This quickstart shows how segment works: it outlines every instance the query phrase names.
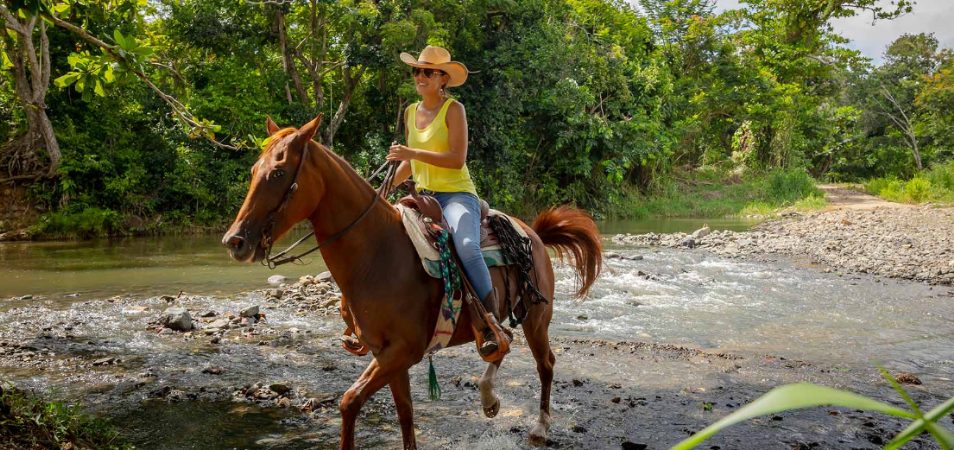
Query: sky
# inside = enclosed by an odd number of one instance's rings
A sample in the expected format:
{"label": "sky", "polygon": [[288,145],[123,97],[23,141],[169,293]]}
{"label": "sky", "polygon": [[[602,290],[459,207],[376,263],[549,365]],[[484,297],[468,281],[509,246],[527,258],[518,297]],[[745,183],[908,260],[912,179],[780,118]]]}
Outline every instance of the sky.
{"label": "sky", "polygon": [[[873,59],[875,63],[880,63],[885,47],[902,34],[933,33],[938,40],[941,47],[954,48],[954,0],[915,0],[914,11],[891,21],[877,21],[872,26],[871,13],[862,12],[854,17],[834,20],[833,24],[836,32],[852,41],[847,46],[861,51],[864,55]],[[736,8],[739,4],[738,0],[717,0],[717,11]],[[881,0],[879,4],[887,8],[891,3],[887,0]]]}

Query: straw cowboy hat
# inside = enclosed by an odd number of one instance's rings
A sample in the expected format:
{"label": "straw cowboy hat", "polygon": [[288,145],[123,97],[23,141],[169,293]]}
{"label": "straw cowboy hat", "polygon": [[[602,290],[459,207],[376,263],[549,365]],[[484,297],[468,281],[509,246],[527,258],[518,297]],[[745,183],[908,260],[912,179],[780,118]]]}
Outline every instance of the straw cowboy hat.
{"label": "straw cowboy hat", "polygon": [[450,54],[445,48],[427,45],[421,52],[417,60],[410,53],[402,52],[399,58],[405,63],[413,67],[428,69],[438,69],[448,74],[450,79],[447,86],[454,87],[462,85],[466,80],[469,72],[465,65],[459,62],[451,60]]}

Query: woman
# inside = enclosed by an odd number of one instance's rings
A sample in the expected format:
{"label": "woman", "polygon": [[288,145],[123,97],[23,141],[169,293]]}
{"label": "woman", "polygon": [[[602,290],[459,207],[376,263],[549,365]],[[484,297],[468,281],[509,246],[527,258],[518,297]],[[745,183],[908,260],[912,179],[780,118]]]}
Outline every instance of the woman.
{"label": "woman", "polygon": [[[469,73],[463,64],[452,60],[448,51],[442,47],[427,46],[417,59],[407,53],[401,53],[400,60],[412,67],[416,90],[422,100],[409,106],[405,111],[406,145],[395,144],[390,147],[387,159],[391,161],[401,161],[395,177],[395,185],[412,176],[418,189],[434,196],[440,203],[465,274],[488,312],[496,311],[496,294],[493,288],[490,274],[480,249],[480,203],[466,164],[468,137],[466,113],[461,103],[449,97],[446,88],[463,85]],[[482,357],[492,354],[498,346],[493,334],[488,327],[483,333],[484,344],[478,349]]]}

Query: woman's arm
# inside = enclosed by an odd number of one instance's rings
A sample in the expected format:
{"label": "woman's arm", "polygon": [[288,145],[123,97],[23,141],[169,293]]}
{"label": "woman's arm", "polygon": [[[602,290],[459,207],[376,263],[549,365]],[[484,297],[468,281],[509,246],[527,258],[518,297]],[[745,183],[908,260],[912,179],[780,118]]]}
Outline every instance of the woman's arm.
{"label": "woman's arm", "polygon": [[411,148],[403,145],[397,144],[391,146],[387,159],[405,161],[416,160],[439,167],[461,169],[466,161],[468,146],[468,135],[466,115],[465,109],[461,103],[454,101],[447,109],[446,120],[449,136],[449,150],[445,152],[436,152],[420,149]]}
{"label": "woman's arm", "polygon": [[397,169],[392,183],[392,187],[396,187],[405,181],[411,174],[411,169],[409,161],[401,161],[401,162]]}

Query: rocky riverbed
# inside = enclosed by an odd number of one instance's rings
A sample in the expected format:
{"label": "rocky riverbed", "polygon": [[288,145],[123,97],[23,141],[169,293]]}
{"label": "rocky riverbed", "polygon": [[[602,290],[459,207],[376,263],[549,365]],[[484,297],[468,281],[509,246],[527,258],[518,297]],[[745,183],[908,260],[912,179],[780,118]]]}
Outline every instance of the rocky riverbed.
{"label": "rocky riverbed", "polygon": [[[304,277],[297,282],[222,298],[184,294],[143,298],[119,297],[65,304],[40,297],[8,300],[0,330],[0,371],[5,381],[83,402],[91,412],[113,419],[140,448],[336,448],[340,421],[336,404],[369,361],[369,357],[354,357],[339,348],[337,338],[343,326],[337,315],[338,290],[326,277]],[[807,381],[843,388],[898,404],[902,403],[873,367],[865,369],[790,359],[779,355],[701,349],[642,341],[556,336],[551,338],[557,358],[550,448],[664,449],[780,384]],[[442,350],[435,359],[444,397],[436,402],[427,401],[426,364],[412,369],[412,388],[419,442],[422,448],[522,448],[538,410],[539,386],[534,362],[518,329],[514,348],[498,376],[497,392],[503,404],[495,420],[482,417],[476,380],[485,367],[471,345]],[[730,429],[700,448],[810,449],[815,448],[878,448],[906,425],[903,421],[871,413],[835,408],[816,408],[753,420]],[[392,401],[385,388],[366,405],[359,420],[358,445],[363,448],[399,448],[400,434]],[[931,408],[954,392],[954,381],[937,377],[906,386],[916,401]],[[936,448],[926,436],[908,448]]]}
{"label": "rocky riverbed", "polygon": [[746,232],[709,231],[706,227],[694,233],[618,235],[612,239],[616,244],[696,249],[702,249],[727,257],[765,260],[786,257],[804,263],[821,266],[823,270],[841,273],[862,273],[946,285],[954,285],[954,208],[941,208],[930,206],[913,207],[879,207],[867,209],[838,209],[806,214],[791,213],[780,219],[763,223]]}

